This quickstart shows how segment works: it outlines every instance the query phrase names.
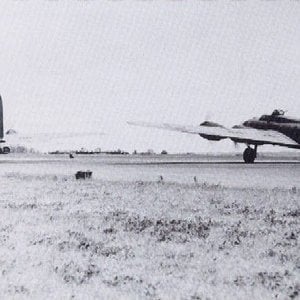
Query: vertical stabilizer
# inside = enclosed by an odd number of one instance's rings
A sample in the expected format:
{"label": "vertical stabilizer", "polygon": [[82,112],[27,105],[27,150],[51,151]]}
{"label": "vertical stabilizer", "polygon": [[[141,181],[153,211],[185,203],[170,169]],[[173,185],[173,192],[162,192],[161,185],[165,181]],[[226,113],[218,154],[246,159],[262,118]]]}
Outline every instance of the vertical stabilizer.
{"label": "vertical stabilizer", "polygon": [[3,117],[3,107],[2,98],[0,94],[0,139],[3,139],[4,135]]}

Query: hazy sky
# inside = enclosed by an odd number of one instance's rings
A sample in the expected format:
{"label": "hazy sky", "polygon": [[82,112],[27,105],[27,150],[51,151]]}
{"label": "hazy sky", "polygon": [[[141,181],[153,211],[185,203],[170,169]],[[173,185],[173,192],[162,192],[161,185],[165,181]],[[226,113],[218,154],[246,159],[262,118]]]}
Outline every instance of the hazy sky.
{"label": "hazy sky", "polygon": [[4,103],[6,128],[11,127],[27,132],[62,132],[103,131],[107,134],[99,139],[96,144],[103,148],[119,148],[144,150],[150,148],[174,151],[213,151],[234,149],[229,142],[212,143],[195,136],[156,130],[131,127],[126,124],[126,120],[140,120],[186,124],[199,124],[208,118],[230,127],[250,117],[272,112],[274,108],[286,109],[290,114],[300,118],[300,2],[295,0],[276,0],[272,1],[254,0],[235,1],[231,0],[134,1],[62,0],[0,0],[0,90]]}

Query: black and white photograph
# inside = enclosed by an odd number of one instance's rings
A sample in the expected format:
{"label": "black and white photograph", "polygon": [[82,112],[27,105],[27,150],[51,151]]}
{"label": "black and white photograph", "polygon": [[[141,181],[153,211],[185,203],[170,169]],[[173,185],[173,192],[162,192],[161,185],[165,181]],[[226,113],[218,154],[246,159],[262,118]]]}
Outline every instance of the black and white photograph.
{"label": "black and white photograph", "polygon": [[147,300],[300,299],[300,0],[1,0],[0,11],[0,299],[143,299]]}

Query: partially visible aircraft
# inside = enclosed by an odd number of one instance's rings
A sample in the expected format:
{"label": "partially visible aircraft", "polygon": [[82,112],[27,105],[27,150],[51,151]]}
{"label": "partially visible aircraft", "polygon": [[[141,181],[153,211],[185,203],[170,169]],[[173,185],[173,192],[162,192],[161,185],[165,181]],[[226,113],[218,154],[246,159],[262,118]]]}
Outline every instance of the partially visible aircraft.
{"label": "partially visible aircraft", "polygon": [[4,129],[3,112],[3,105],[1,95],[0,96],[0,154],[6,154],[10,153],[10,149],[9,147],[5,145],[4,134]]}
{"label": "partially visible aircraft", "polygon": [[0,97],[0,154],[6,154],[10,153],[11,149],[5,142],[9,142],[9,144],[18,145],[19,143],[24,144],[29,144],[35,141],[42,142],[47,142],[51,140],[63,139],[70,138],[78,137],[95,136],[104,135],[104,133],[98,132],[64,133],[49,133],[27,134],[29,135],[23,134],[19,134],[15,129],[9,129],[4,133],[4,129],[3,104],[1,94]]}
{"label": "partially visible aircraft", "polygon": [[248,145],[243,154],[244,163],[253,163],[257,155],[257,147],[265,144],[281,146],[291,148],[300,149],[300,119],[297,119],[285,116],[285,111],[275,109],[271,115],[263,115],[259,118],[253,118],[231,128],[227,128],[215,122],[206,121],[197,126],[186,126],[166,123],[160,124],[145,122],[128,122],[128,124],[137,126],[150,127],[174,131],[178,131],[183,133],[196,134],[208,140],[215,141],[219,141],[223,139],[229,138],[235,143],[242,143]]}

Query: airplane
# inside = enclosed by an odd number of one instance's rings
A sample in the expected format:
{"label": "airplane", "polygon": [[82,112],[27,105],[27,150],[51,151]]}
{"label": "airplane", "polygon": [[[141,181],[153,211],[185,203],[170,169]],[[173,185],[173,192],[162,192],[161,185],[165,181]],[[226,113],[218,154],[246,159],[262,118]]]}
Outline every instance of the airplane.
{"label": "airplane", "polygon": [[272,114],[250,119],[244,122],[240,125],[236,125],[231,128],[227,128],[217,123],[209,121],[205,121],[198,126],[186,126],[166,123],[160,124],[145,122],[126,122],[131,125],[156,128],[184,133],[201,135],[201,137],[211,141],[219,141],[227,138],[231,139],[234,143],[242,143],[247,145],[247,147],[243,153],[243,161],[248,164],[254,163],[257,156],[257,147],[263,145],[273,145],[297,149],[300,149],[300,119],[297,119],[285,116],[285,111],[281,110],[275,109]]}
{"label": "airplane", "polygon": [[4,139],[4,129],[3,112],[3,107],[2,98],[0,94],[0,145],[3,144],[5,145],[1,146],[0,147],[0,154],[6,154],[10,153],[10,148],[4,144],[7,142]]}

